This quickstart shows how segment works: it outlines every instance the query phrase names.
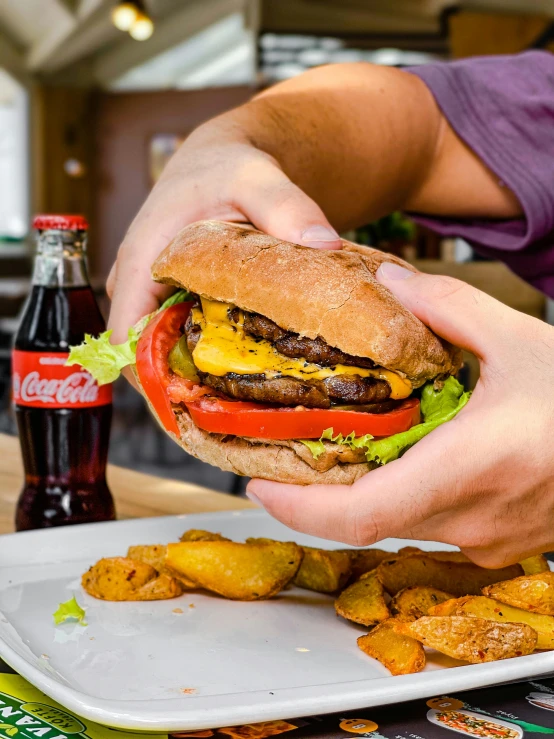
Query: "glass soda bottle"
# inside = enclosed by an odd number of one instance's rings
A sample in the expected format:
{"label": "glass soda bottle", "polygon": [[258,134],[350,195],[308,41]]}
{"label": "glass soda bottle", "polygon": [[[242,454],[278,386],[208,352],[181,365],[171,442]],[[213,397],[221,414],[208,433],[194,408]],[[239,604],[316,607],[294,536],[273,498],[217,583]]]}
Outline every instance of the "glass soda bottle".
{"label": "glass soda bottle", "polygon": [[38,246],[31,289],[14,342],[12,357],[12,390],[25,474],[25,482],[16,508],[16,530],[24,530],[111,520],[115,518],[114,504],[105,477],[112,412],[112,391],[110,385],[99,387],[91,375],[77,365],[65,366],[70,346],[82,343],[85,333],[96,335],[105,330],[105,324],[89,282],[86,261],[87,221],[81,216],[42,215],[35,218],[33,224],[38,233]]}

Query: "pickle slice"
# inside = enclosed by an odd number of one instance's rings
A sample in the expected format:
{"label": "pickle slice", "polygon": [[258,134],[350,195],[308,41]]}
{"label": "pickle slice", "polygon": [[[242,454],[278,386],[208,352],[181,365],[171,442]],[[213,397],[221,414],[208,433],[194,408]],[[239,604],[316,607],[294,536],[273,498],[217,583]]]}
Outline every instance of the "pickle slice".
{"label": "pickle slice", "polygon": [[199,377],[186,341],[186,336],[183,335],[171,350],[168,357],[169,366],[175,374],[181,377],[195,382],[199,382]]}

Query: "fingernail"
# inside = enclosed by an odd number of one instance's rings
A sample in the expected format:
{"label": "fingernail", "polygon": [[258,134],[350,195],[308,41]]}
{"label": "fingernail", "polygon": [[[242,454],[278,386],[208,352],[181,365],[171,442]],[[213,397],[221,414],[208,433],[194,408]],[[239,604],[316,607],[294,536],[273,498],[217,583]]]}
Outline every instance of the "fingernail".
{"label": "fingernail", "polygon": [[403,280],[414,276],[414,272],[406,268],[391,262],[383,262],[380,266],[376,273],[376,279],[381,280]]}
{"label": "fingernail", "polygon": [[301,233],[301,241],[308,246],[315,242],[329,242],[340,241],[340,237],[334,229],[318,225],[310,227]]}
{"label": "fingernail", "polygon": [[263,504],[262,503],[256,495],[247,489],[245,494],[249,500],[259,506],[259,507],[263,508]]}

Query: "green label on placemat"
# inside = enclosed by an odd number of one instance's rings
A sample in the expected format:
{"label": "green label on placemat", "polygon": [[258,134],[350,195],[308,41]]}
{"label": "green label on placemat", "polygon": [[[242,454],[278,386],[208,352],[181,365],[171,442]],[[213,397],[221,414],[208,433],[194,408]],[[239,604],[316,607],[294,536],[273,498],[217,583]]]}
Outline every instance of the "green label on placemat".
{"label": "green label on placemat", "polygon": [[[113,739],[114,730],[86,720],[77,718],[63,709],[59,705],[18,675],[0,674],[0,739],[109,739]],[[130,732],[116,731],[120,739],[136,739],[137,735]],[[142,734],[142,736],[154,739],[167,739],[167,734]]]}

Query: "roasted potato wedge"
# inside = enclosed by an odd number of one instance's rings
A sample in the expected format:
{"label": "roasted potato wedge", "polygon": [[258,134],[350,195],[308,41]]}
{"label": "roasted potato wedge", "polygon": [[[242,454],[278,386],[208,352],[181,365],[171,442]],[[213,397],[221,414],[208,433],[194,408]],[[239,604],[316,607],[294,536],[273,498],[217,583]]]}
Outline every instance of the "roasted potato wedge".
{"label": "roasted potato wedge", "polygon": [[479,597],[477,596],[463,596],[465,597],[455,598],[443,602],[429,608],[427,615],[432,616],[449,616],[456,615],[457,611],[461,604],[471,597]]}
{"label": "roasted potato wedge", "polygon": [[424,554],[413,554],[406,556],[382,562],[377,569],[378,577],[387,592],[393,596],[406,587],[415,586],[422,586],[431,587],[459,596],[480,594],[482,588],[492,583],[518,576],[522,571],[520,565],[515,565],[495,570],[491,570],[479,567],[469,562],[441,561]]}
{"label": "roasted potato wedge", "polygon": [[157,570],[159,574],[165,574],[178,580],[183,588],[190,590],[198,587],[195,583],[176,573],[171,571],[165,564],[165,558],[167,549],[166,545],[137,545],[129,547],[126,557],[128,558],[149,564]]}
{"label": "roasted potato wedge", "polygon": [[437,550],[433,551],[426,551],[414,546],[406,546],[399,550],[398,554],[402,556],[408,556],[414,554],[421,554],[443,561],[467,562],[471,561],[461,552],[457,551]]}
{"label": "roasted potato wedge", "polygon": [[483,618],[459,616],[425,616],[410,623],[393,619],[393,626],[397,633],[415,638],[426,646],[432,648],[453,658],[473,663],[480,663],[515,657],[532,653],[537,645],[537,632],[525,623],[501,623]]}
{"label": "roasted potato wedge", "polygon": [[[554,616],[542,615],[504,604],[484,596],[467,596],[437,606],[432,608],[429,615],[447,615],[470,616],[493,620],[504,623],[511,622],[527,624],[537,632],[537,649],[554,649]],[[441,612],[442,606],[447,606],[448,613]]]}
{"label": "roasted potato wedge", "polygon": [[499,582],[484,588],[482,593],[503,603],[544,615],[554,615],[554,572],[541,572],[534,575],[524,576],[503,582]]}
{"label": "roasted potato wedge", "polygon": [[365,654],[378,660],[394,675],[410,674],[420,672],[426,666],[425,654],[422,644],[412,637],[397,633],[394,628],[393,623],[394,619],[387,619],[375,627],[369,634],[359,637],[357,641],[358,646]]}
{"label": "roasted potato wedge", "polygon": [[302,547],[304,555],[301,565],[293,581],[296,586],[302,588],[322,593],[334,593],[345,586],[350,577],[351,570],[350,557],[345,553],[338,551],[325,550],[308,547]]}
{"label": "roasted potato wedge", "polygon": [[256,600],[270,598],[282,590],[296,574],[301,563],[303,555],[302,549],[294,543],[246,544],[223,541],[194,541],[169,544],[167,548],[166,565],[189,580],[196,582],[199,586],[233,600]]}
{"label": "roasted potato wedge", "polygon": [[338,551],[345,553],[349,556],[351,568],[350,581],[353,582],[359,579],[362,575],[375,569],[381,561],[396,555],[381,549],[374,549],[368,548],[366,549],[343,549]]}
{"label": "roasted potato wedge", "polygon": [[[300,567],[293,581],[294,586],[323,593],[334,593],[344,587],[350,577],[351,570],[350,559],[348,555],[338,550],[326,550],[309,547],[301,547],[304,554]],[[247,538],[246,544],[269,543],[275,543],[275,541],[267,538]]]}
{"label": "roasted potato wedge", "polygon": [[232,541],[218,533],[210,532],[205,530],[195,529],[191,529],[184,532],[180,538],[180,542],[207,541]]}
{"label": "roasted potato wedge", "polygon": [[430,608],[453,598],[454,597],[450,594],[432,587],[418,586],[406,588],[397,593],[392,600],[389,607],[392,614],[404,620],[411,621],[428,614]]}
{"label": "roasted potato wedge", "polygon": [[169,599],[181,595],[183,591],[179,583],[176,579],[164,574],[159,576],[155,568],[143,562],[123,557],[102,558],[82,576],[82,585],[86,592],[99,599],[111,601],[143,601]]}
{"label": "roasted potato wedge", "polygon": [[357,581],[344,590],[335,601],[335,609],[337,614],[350,621],[367,626],[374,625],[389,618],[390,613],[385,601],[383,588],[374,571],[364,575]]}
{"label": "roasted potato wedge", "polygon": [[542,554],[532,556],[521,561],[520,564],[525,575],[534,575],[543,572],[550,572],[549,562],[543,554]]}

